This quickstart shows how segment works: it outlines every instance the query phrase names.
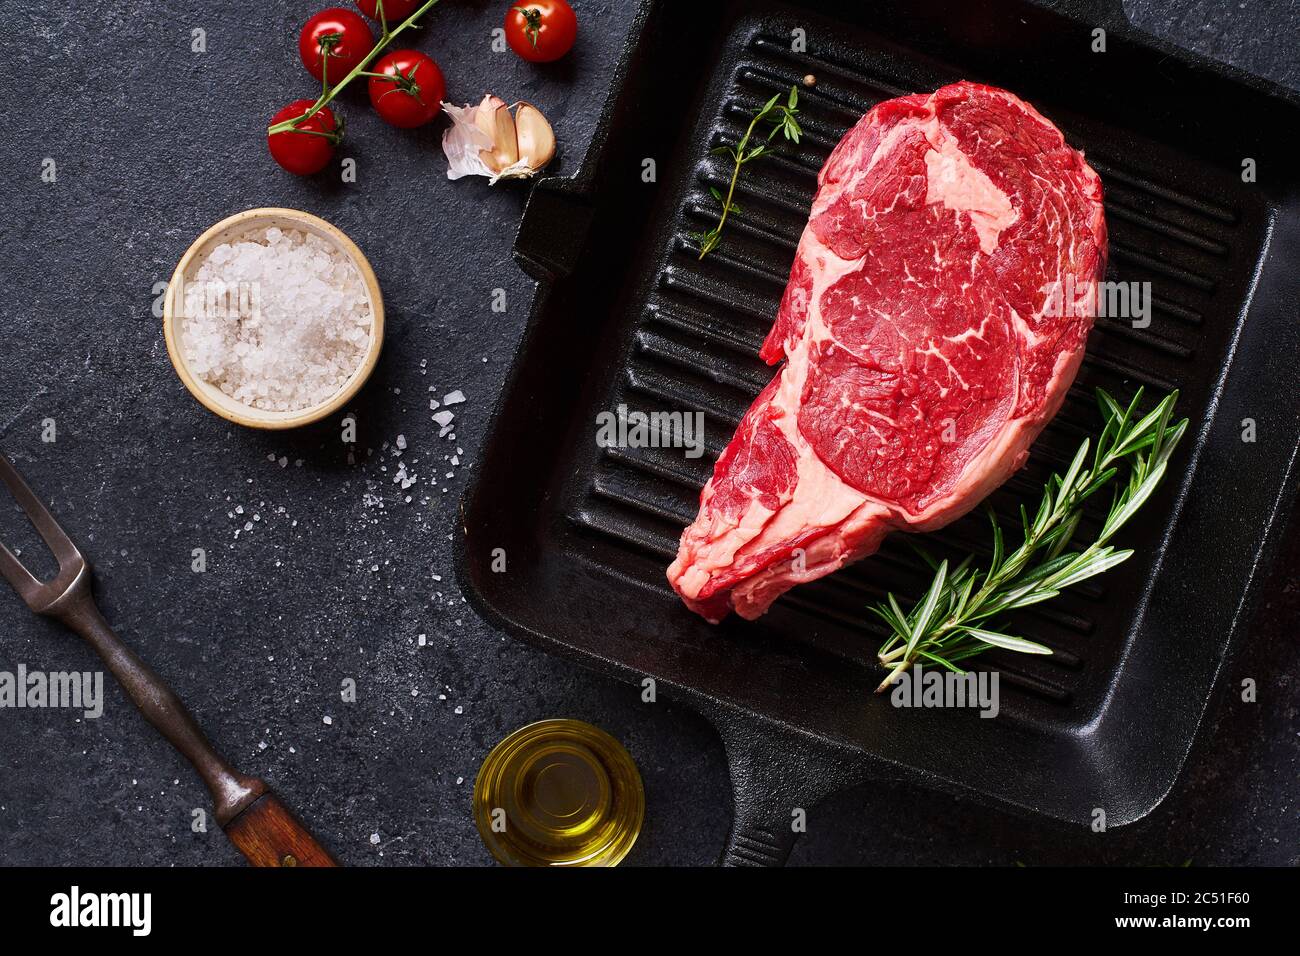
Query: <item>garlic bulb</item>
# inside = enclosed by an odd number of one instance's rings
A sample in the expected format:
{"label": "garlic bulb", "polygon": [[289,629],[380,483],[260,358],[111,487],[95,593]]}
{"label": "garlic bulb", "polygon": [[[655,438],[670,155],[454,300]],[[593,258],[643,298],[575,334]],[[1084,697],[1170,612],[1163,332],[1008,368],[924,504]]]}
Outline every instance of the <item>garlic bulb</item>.
{"label": "garlic bulb", "polygon": [[526,178],[534,175],[551,161],[555,152],[555,139],[553,130],[543,114],[531,104],[520,102],[511,107],[498,97],[488,93],[477,106],[458,107],[446,102],[442,104],[453,125],[443,134],[443,150],[449,162],[448,178],[453,180],[469,175],[485,176],[493,183],[502,178]]}

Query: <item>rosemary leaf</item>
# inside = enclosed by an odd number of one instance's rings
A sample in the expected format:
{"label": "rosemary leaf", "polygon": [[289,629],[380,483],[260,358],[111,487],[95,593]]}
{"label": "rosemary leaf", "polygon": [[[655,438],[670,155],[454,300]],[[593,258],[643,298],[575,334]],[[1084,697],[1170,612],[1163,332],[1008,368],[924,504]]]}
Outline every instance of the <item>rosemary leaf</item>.
{"label": "rosemary leaf", "polygon": [[1023,653],[1051,655],[1051,650],[1043,645],[1022,638],[978,628],[966,628],[966,633],[989,645]]}

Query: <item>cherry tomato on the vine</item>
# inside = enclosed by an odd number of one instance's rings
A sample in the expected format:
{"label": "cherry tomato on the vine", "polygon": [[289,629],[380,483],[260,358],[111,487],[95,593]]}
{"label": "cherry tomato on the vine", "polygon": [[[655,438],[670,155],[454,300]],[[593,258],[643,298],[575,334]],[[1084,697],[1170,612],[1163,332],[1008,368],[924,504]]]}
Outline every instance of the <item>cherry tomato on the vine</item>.
{"label": "cherry tomato on the vine", "polygon": [[[272,156],[283,169],[298,175],[311,175],[318,172],[327,165],[334,152],[335,139],[327,134],[338,132],[338,127],[334,115],[327,107],[323,107],[296,129],[268,135],[268,146]],[[304,114],[315,104],[311,99],[300,99],[292,102],[272,117],[271,125],[295,118]]]}
{"label": "cherry tomato on the vine", "polygon": [[357,12],[343,8],[330,8],[316,14],[307,21],[299,35],[299,53],[304,66],[318,80],[327,79],[331,85],[338,83],[359,64],[374,46],[374,38],[366,21]]}
{"label": "cherry tomato on the vine", "polygon": [[393,126],[404,128],[418,127],[432,120],[439,113],[445,94],[444,76],[435,61],[421,52],[407,49],[390,52],[381,58],[372,68],[374,73],[383,74],[391,79],[372,76],[369,80],[369,94],[372,104],[383,119]]}
{"label": "cherry tomato on the vine", "polygon": [[[421,4],[423,0],[383,0],[383,12],[385,20],[392,26],[400,23],[408,18]],[[377,0],[357,0],[357,5],[365,15],[374,20],[379,21],[377,5]]]}
{"label": "cherry tomato on the vine", "polygon": [[530,62],[551,62],[565,55],[572,48],[577,32],[577,18],[566,0],[517,0],[508,10],[505,20],[505,32],[508,43],[520,57]]}

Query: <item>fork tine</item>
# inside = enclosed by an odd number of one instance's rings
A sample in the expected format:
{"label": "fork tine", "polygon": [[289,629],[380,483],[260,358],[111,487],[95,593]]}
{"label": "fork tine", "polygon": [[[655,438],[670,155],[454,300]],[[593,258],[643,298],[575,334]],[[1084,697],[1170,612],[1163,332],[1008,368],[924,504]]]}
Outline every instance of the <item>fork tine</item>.
{"label": "fork tine", "polygon": [[33,606],[33,602],[42,585],[31,574],[8,549],[5,545],[0,544],[0,572],[19,595],[29,606]]}
{"label": "fork tine", "polygon": [[74,560],[82,558],[80,552],[42,503],[27,485],[19,473],[6,456],[0,453],[0,476],[8,487],[14,498],[26,514],[29,520],[40,534],[62,567]]}

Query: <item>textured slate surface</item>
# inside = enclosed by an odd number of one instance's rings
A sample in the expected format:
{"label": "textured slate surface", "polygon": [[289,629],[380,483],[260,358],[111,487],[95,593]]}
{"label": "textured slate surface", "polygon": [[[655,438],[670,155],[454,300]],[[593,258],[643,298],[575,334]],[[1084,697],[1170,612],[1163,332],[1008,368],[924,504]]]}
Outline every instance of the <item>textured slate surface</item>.
{"label": "textured slate surface", "polygon": [[[314,93],[296,58],[293,34],[318,3],[75,1],[58,8],[9,12],[9,53],[0,65],[2,256],[9,336],[0,351],[0,441],[95,561],[104,613],[188,702],[215,742],[240,768],[266,776],[348,864],[488,863],[468,813],[473,776],[489,746],[526,721],[560,714],[593,720],[627,744],[646,779],[647,826],[628,863],[709,864],[725,837],[729,797],[721,744],[694,714],[529,649],[488,628],[461,602],[448,553],[457,507],[527,312],[532,285],[509,258],[523,190],[444,180],[436,127],[411,134],[382,126],[359,95],[343,95],[358,182],[293,179],[271,164],[260,135],[267,118],[287,100]],[[1231,665],[1225,689],[1174,793],[1150,819],[1102,837],[976,807],[956,798],[895,786],[858,787],[815,809],[794,863],[958,862],[1296,863],[1295,625],[1300,592],[1279,570],[1254,638]],[[256,205],[296,205],[335,221],[369,254],[384,290],[390,328],[379,370],[356,404],[366,456],[349,466],[333,425],[289,436],[252,433],[220,422],[191,402],[171,370],[152,309],[156,292],[191,239],[219,217]],[[110,684],[103,718],[85,721],[66,711],[0,711],[0,863],[226,865],[240,859],[218,832],[192,833],[191,812],[207,805],[201,785]],[[473,101],[486,89],[538,103],[552,119],[562,146],[556,172],[573,172],[588,141],[631,11],[623,2],[580,2],[581,41],[572,59],[540,70],[488,49],[505,3],[447,1],[415,44],[441,62],[453,101]],[[1299,9],[1281,0],[1221,6],[1204,0],[1128,3],[1129,16],[1143,28],[1300,88]],[[89,669],[90,653],[55,626],[30,617],[7,591],[0,595],[0,668]],[[427,401],[461,388],[454,440],[439,437]],[[404,493],[393,483],[397,435],[419,483]],[[1248,675],[1260,681],[1261,704],[1243,705],[1226,690]],[[21,545],[25,531],[6,508],[0,535]],[[207,550],[208,571],[191,571],[192,548]],[[192,29],[206,31],[207,53],[191,52]],[[357,681],[356,704],[339,699],[344,679]],[[505,289],[507,312],[491,311],[492,290]],[[44,159],[56,161],[57,182],[41,181]],[[53,419],[58,441],[41,442],[43,422]]]}

